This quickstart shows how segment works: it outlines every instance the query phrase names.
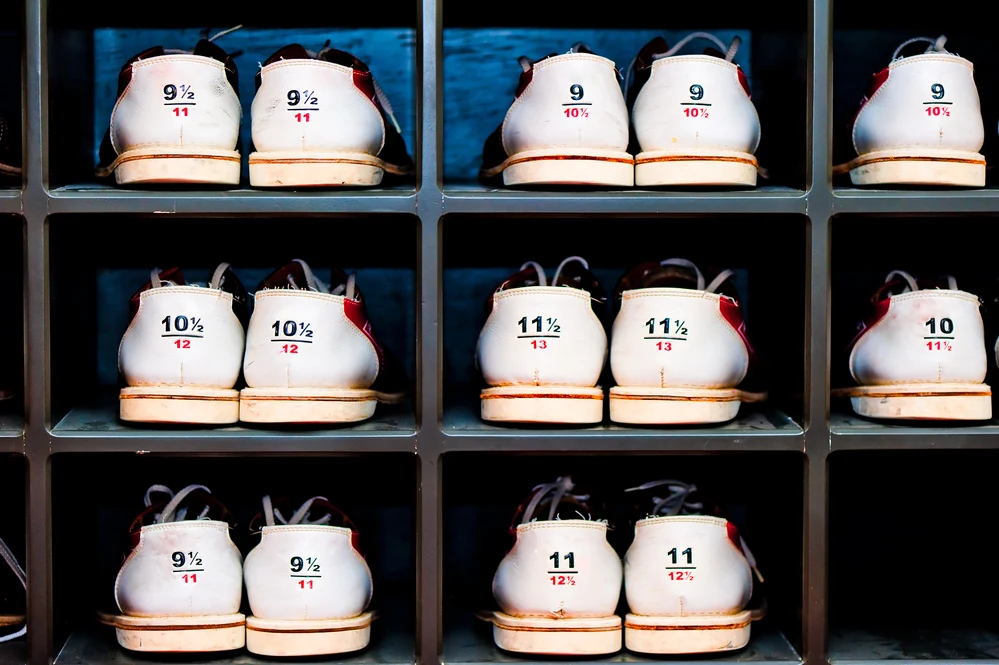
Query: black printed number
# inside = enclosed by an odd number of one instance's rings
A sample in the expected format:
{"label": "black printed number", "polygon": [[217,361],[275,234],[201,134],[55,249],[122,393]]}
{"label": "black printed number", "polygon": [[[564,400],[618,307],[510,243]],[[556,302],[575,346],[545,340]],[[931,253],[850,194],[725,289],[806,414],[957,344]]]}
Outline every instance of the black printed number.
{"label": "black printed number", "polygon": [[704,91],[702,86],[698,84],[694,84],[690,86],[690,98],[695,101],[698,101],[702,99],[704,95]]}
{"label": "black printed number", "polygon": [[934,83],[931,87],[932,97],[938,100],[944,98],[945,94],[945,89],[943,85],[939,83]]}
{"label": "black printed number", "polygon": [[577,101],[581,100],[584,95],[584,90],[582,86],[578,84],[574,84],[569,87],[572,100]]}

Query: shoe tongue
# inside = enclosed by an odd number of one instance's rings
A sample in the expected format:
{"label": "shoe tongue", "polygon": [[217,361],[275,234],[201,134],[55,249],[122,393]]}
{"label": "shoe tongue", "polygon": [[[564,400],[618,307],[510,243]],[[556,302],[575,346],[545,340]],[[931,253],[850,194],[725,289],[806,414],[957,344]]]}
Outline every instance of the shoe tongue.
{"label": "shoe tongue", "polygon": [[220,62],[225,63],[229,57],[226,51],[214,43],[206,39],[201,39],[196,45],[193,52],[194,55],[212,58]]}
{"label": "shoe tongue", "polygon": [[295,43],[286,46],[280,49],[267,59],[262,65],[265,66],[281,60],[312,59],[312,56],[302,45]]}
{"label": "shoe tongue", "polygon": [[[179,286],[188,285],[179,267],[172,267],[159,273],[159,278],[163,287],[174,285]],[[145,290],[152,287],[152,280],[141,290]]]}
{"label": "shoe tongue", "polygon": [[320,59],[335,64],[361,71],[368,71],[368,66],[362,61],[348,52],[332,48],[327,47],[320,53]]}
{"label": "shoe tongue", "polygon": [[712,47],[708,47],[704,49],[703,54],[708,56],[715,57],[725,60],[725,54],[720,51],[716,48]]}
{"label": "shoe tongue", "polygon": [[569,53],[580,53],[593,54],[593,52],[584,42],[578,42],[572,46]]}
{"label": "shoe tongue", "polygon": [[600,283],[594,275],[579,261],[570,261],[564,265],[559,273],[556,281],[551,286],[566,286],[586,291],[594,298],[598,300],[602,300],[606,297],[604,291]]}
{"label": "shoe tongue", "polygon": [[273,272],[261,282],[257,290],[279,288],[288,289],[311,290],[322,292],[329,292],[322,288],[304,262],[297,260],[289,263]]}
{"label": "shoe tongue", "polygon": [[[540,276],[535,266],[531,264],[527,264],[523,269],[506,279],[497,287],[496,291],[501,291],[518,288],[541,286]],[[489,299],[491,301],[491,295]]]}
{"label": "shoe tongue", "polygon": [[333,268],[331,271],[329,289],[330,294],[348,297],[354,300],[360,300],[360,291],[355,285],[352,293],[348,295],[347,291],[349,280],[349,275],[344,271],[338,268]]}
{"label": "shoe tongue", "polygon": [[698,285],[697,275],[694,271],[684,266],[670,265],[663,266],[658,263],[650,263],[640,265],[627,274],[622,280],[619,293],[626,290],[649,288],[679,288],[696,289]]}

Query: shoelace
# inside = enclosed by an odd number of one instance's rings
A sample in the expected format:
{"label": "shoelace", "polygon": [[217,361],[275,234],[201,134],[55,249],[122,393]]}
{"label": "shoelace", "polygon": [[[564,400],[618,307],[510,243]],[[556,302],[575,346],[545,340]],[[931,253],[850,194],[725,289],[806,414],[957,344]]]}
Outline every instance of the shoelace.
{"label": "shoelace", "polygon": [[[231,265],[224,262],[217,267],[212,276],[209,283],[208,288],[215,290],[221,289],[224,282],[224,274]],[[164,280],[160,278],[161,271],[157,266],[150,272],[150,284],[152,289],[161,288],[165,286],[178,286],[177,283],[171,280]],[[187,284],[187,286],[201,286],[196,283]]]}
{"label": "shoelace", "polygon": [[308,519],[311,508],[314,501],[318,500],[329,501],[326,497],[318,496],[310,498],[298,508],[288,520],[282,514],[279,509],[273,507],[271,497],[268,495],[263,497],[264,517],[267,526],[275,526],[276,521],[283,525],[324,525],[329,523],[333,517],[328,512],[317,519],[310,521]]}
{"label": "shoelace", "polygon": [[[732,62],[737,51],[741,43],[741,38],[737,36],[734,37],[731,43],[728,47],[716,36],[710,33],[702,32],[695,32],[689,34],[683,38],[674,46],[664,53],[653,55],[653,60],[657,60],[675,55],[681,49],[694,39],[706,39],[713,42],[719,49],[725,53],[725,61]],[[625,94],[627,94],[635,62],[637,61],[637,56],[630,63],[624,78],[624,88]]]}
{"label": "shoelace", "polygon": [[[585,269],[589,270],[588,262],[580,256],[572,256],[565,259],[560,263],[555,272],[554,278],[551,283],[554,286],[557,282],[563,268],[569,263],[574,261],[582,264]],[[538,275],[539,285],[543,287],[548,286],[546,274],[543,268],[538,262],[532,261],[527,261],[518,269],[522,271],[528,267],[533,267]]]}
{"label": "shoelace", "polygon": [[[26,574],[7,545],[0,539],[0,554],[19,580],[26,591]],[[4,636],[0,636],[0,643],[6,642],[20,637],[26,634],[26,625],[15,632]]]}
{"label": "shoelace", "polygon": [[[590,495],[582,495],[568,494],[575,487],[570,476],[560,477],[552,483],[538,485],[533,488],[534,495],[525,510],[520,524],[526,524],[533,521],[535,512],[542,501],[551,493],[551,502],[547,519],[549,521],[556,519],[557,508],[563,499],[567,496],[579,502],[589,501]],[[581,518],[589,520],[589,516],[584,516],[577,511]]]}
{"label": "shoelace", "polygon": [[[207,41],[212,42],[224,36],[243,28],[243,24],[238,25],[233,27],[219,32],[212,36],[208,37]],[[193,49],[189,50],[177,49],[164,49],[164,54],[188,54],[193,53]]]}
{"label": "shoelace", "polygon": [[950,53],[944,47],[947,40],[946,36],[941,35],[935,39],[928,37],[917,37],[907,40],[898,46],[894,52],[892,57],[892,61],[899,59],[900,52],[906,47],[915,43],[928,43],[929,45],[923,53]]}
{"label": "shoelace", "polygon": [[671,258],[660,262],[661,266],[673,265],[678,266],[685,267],[694,271],[697,277],[697,290],[709,293],[714,293],[717,288],[735,273],[731,270],[725,270],[720,273],[705,288],[705,279],[702,273],[694,263],[686,259],[678,258]]}
{"label": "shoelace", "polygon": [[[626,489],[625,492],[640,491],[666,486],[670,493],[667,497],[653,497],[653,510],[649,513],[648,517],[669,517],[681,515],[695,515],[702,514],[703,503],[688,501],[688,497],[698,489],[695,485],[676,480],[660,480],[646,483],[637,487]],[[745,541],[740,534],[740,548],[757,578],[761,583],[765,580],[757,567],[757,563],[755,558]]]}
{"label": "shoelace", "polygon": [[[178,509],[179,504],[192,492],[196,490],[203,490],[210,495],[210,490],[205,486],[196,484],[187,486],[175,494],[171,489],[164,485],[154,484],[148,488],[144,498],[145,507],[152,506],[152,495],[156,493],[162,493],[170,496],[170,500],[160,513],[154,514],[153,524],[160,524],[183,521],[187,519],[187,507]],[[206,504],[195,520],[207,519],[210,507]]]}
{"label": "shoelace", "polygon": [[[905,271],[899,270],[894,270],[888,274],[885,280],[886,284],[892,281],[894,277],[901,277],[907,283],[907,287],[903,289],[902,293],[913,292],[921,290],[913,276]],[[958,290],[956,279],[950,275],[946,276],[948,284],[948,290]]]}
{"label": "shoelace", "polygon": [[[306,277],[306,283],[305,289],[333,295],[343,295],[350,300],[355,300],[356,288],[355,290],[356,275],[352,273],[348,277],[346,284],[341,284],[331,291],[329,286],[324,282],[315,276],[308,264],[303,260],[294,258],[293,262],[297,263],[301,266]],[[292,276],[288,274],[287,281],[290,287],[296,289],[301,289]]]}

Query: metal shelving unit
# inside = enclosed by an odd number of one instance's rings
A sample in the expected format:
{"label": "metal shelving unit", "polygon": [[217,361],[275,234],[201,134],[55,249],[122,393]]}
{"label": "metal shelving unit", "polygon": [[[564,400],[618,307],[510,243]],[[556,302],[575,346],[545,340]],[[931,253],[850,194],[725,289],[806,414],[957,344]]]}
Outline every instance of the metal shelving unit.
{"label": "metal shelving unit", "polygon": [[[27,660],[32,663],[145,662],[139,655],[105,651],[102,639],[80,630],[66,643],[55,641],[53,620],[52,457],[72,453],[223,457],[406,454],[418,457],[415,659],[421,663],[532,662],[501,655],[472,637],[473,627],[461,625],[445,636],[442,588],[442,458],[448,453],[697,454],[738,452],[800,454],[803,462],[801,654],[781,634],[765,633],[747,651],[722,660],[782,663],[870,662],[884,658],[913,657],[902,650],[864,651],[869,636],[831,635],[828,608],[829,455],[847,450],[999,448],[999,426],[935,428],[882,426],[831,412],[829,395],[830,233],[834,216],[842,214],[920,214],[997,212],[999,200],[995,190],[940,192],[833,189],[831,176],[832,0],[810,0],[808,31],[808,154],[804,190],[767,186],[741,192],[538,192],[504,191],[443,184],[443,46],[442,0],[420,0],[417,39],[417,187],[368,191],[291,193],[254,191],[208,192],[123,191],[109,187],[48,187],[49,166],[60,151],[50,140],[49,116],[47,0],[25,0],[24,108],[25,180],[22,191],[0,191],[0,213],[21,215],[26,220],[24,285],[26,321],[25,419],[9,418],[0,423],[0,452],[23,454],[26,460],[28,607]],[[380,416],[356,428],[295,432],[241,428],[174,430],[128,428],[115,422],[115,406],[94,410],[75,409],[53,422],[51,410],[50,214],[199,215],[207,220],[243,215],[327,216],[332,224],[355,215],[400,214],[419,217],[417,272],[417,381],[415,417]],[[723,427],[669,431],[631,429],[608,424],[588,429],[526,430],[486,426],[478,419],[476,406],[445,405],[442,389],[442,219],[449,214],[550,217],[555,224],[581,216],[619,217],[718,216],[749,213],[807,215],[804,410],[801,424],[779,412],[752,412]],[[0,649],[0,663],[24,662],[23,645]],[[394,663],[410,661],[407,643],[379,655]],[[950,653],[968,663],[998,663],[957,650]],[[651,662],[625,652],[601,662]],[[223,662],[258,662],[244,652]],[[839,645],[833,654],[828,647],[833,636]]]}

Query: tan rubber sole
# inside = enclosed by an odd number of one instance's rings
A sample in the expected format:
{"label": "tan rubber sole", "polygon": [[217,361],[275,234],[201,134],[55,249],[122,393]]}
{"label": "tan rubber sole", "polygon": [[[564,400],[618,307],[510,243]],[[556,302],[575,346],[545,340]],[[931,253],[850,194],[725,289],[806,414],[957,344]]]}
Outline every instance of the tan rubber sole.
{"label": "tan rubber sole", "polygon": [[246,638],[245,615],[238,614],[188,617],[135,617],[123,615],[101,615],[100,620],[104,623],[115,627],[118,643],[124,648],[135,651],[183,653],[225,651],[244,648]]}
{"label": "tan rubber sole", "polygon": [[286,621],[260,619],[252,616],[246,618],[246,647],[248,651],[259,655],[283,657],[309,656],[352,652],[362,649],[369,644],[373,614],[369,612],[353,618],[336,620]]}
{"label": "tan rubber sole", "polygon": [[955,384],[903,384],[855,387],[843,392],[849,394],[853,410],[859,415],[872,418],[922,420],[989,420],[992,416],[991,388],[984,384]]}
{"label": "tan rubber sole", "polygon": [[482,171],[482,175],[488,178],[502,173],[504,184],[508,186],[545,184],[552,185],[581,185],[630,187],[634,185],[634,159],[630,153],[606,150],[571,151],[552,149],[540,149],[519,153],[510,157],[497,167]]}
{"label": "tan rubber sole", "polygon": [[742,402],[757,402],[766,400],[766,394],[747,393],[736,389],[639,388],[615,386],[610,389],[610,419],[614,422],[625,424],[700,424],[726,422],[736,417]]}
{"label": "tan rubber sole", "polygon": [[985,185],[986,162],[984,157],[978,153],[959,151],[927,151],[921,154],[914,154],[899,150],[894,150],[864,154],[849,163],[851,182],[857,185],[879,185],[883,184],[981,187]]}
{"label": "tan rubber sole", "polygon": [[532,617],[526,618],[516,617],[495,611],[492,615],[494,641],[498,647],[507,651],[523,653],[569,656],[600,655],[614,653],[620,650],[622,645],[622,622],[620,617],[615,615],[607,617],[571,619],[552,619]]}
{"label": "tan rubber sole", "polygon": [[740,649],[749,643],[752,612],[747,610],[731,615],[711,616],[671,617],[642,616],[629,613],[625,618],[625,645],[628,650],[647,654],[686,654],[719,652]]}
{"label": "tan rubber sole", "polygon": [[349,186],[375,186],[381,183],[385,172],[400,174],[406,173],[373,156],[358,153],[256,152],[249,156],[250,185],[256,187],[326,187]]}
{"label": "tan rubber sole", "polygon": [[733,151],[720,151],[709,153],[686,153],[682,154],[658,151],[638,154],[635,161],[635,186],[678,186],[683,185],[706,186],[746,186],[751,187],[757,185],[758,164],[756,159],[752,154]]}
{"label": "tan rubber sole", "polygon": [[239,419],[244,422],[257,423],[346,423],[366,420],[374,414],[377,401],[375,391],[362,389],[330,389],[308,388],[299,389],[283,388],[245,388],[239,394]]}
{"label": "tan rubber sole", "polygon": [[123,387],[119,396],[119,414],[122,421],[156,423],[206,424],[231,424],[239,421],[239,391],[232,389],[194,388],[170,386]]}
{"label": "tan rubber sole", "polygon": [[506,386],[483,389],[480,395],[482,420],[493,422],[506,422],[583,424],[600,423],[603,418],[603,390],[599,387],[545,386]]}
{"label": "tan rubber sole", "polygon": [[235,151],[204,149],[185,149],[177,147],[160,147],[125,151],[106,169],[99,171],[99,175],[108,175],[113,171],[118,185],[167,183],[238,185],[240,180],[240,154]]}

